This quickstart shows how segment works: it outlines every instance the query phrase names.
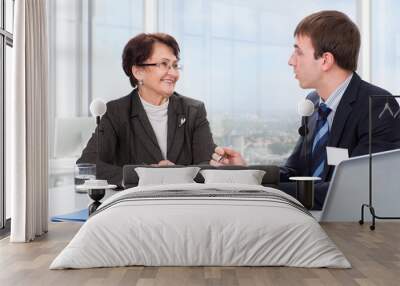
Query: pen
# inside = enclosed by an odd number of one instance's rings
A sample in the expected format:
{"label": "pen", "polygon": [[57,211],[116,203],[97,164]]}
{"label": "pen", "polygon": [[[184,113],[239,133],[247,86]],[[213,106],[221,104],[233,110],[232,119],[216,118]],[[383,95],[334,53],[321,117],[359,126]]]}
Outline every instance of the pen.
{"label": "pen", "polygon": [[226,154],[222,154],[224,155],[221,155],[217,162],[219,163],[224,159],[228,157]]}

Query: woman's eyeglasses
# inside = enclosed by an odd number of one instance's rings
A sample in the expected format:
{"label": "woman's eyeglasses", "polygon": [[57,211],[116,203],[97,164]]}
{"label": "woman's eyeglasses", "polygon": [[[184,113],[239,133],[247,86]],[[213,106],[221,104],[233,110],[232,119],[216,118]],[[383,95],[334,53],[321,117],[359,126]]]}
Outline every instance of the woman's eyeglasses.
{"label": "woman's eyeglasses", "polygon": [[138,66],[154,66],[160,69],[165,72],[168,72],[171,68],[176,71],[179,71],[183,69],[182,65],[178,63],[174,63],[170,64],[169,62],[163,61],[165,62],[155,63],[144,63],[136,65]]}

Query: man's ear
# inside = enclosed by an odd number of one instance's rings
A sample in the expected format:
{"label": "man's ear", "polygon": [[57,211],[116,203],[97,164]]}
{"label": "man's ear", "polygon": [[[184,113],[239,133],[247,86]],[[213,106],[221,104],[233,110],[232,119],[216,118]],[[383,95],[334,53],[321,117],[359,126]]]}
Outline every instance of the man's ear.
{"label": "man's ear", "polygon": [[131,69],[132,73],[137,80],[143,80],[143,68],[135,66],[131,66],[133,67]]}
{"label": "man's ear", "polygon": [[322,67],[323,71],[327,71],[332,68],[332,67],[335,63],[335,59],[332,53],[328,52],[326,52],[321,55],[322,60]]}

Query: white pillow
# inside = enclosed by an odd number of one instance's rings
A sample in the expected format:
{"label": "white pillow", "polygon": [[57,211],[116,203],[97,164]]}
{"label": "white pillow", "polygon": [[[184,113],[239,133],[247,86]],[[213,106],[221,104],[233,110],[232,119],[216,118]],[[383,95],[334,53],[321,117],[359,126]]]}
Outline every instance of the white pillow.
{"label": "white pillow", "polygon": [[154,168],[136,167],[135,170],[139,178],[138,186],[155,185],[175,184],[194,183],[194,179],[201,168],[197,167],[193,167],[171,168]]}
{"label": "white pillow", "polygon": [[204,178],[206,183],[233,183],[240,184],[257,185],[261,185],[263,177],[266,172],[261,170],[215,170],[209,169],[211,170],[203,170],[200,172]]}

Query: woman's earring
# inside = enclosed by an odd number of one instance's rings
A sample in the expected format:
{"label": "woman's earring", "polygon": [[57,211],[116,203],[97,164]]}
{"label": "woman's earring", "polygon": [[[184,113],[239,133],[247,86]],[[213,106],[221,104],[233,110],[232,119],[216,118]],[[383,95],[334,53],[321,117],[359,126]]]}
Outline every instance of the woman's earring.
{"label": "woman's earring", "polygon": [[139,85],[143,85],[144,84],[143,80],[140,80],[138,81]]}

